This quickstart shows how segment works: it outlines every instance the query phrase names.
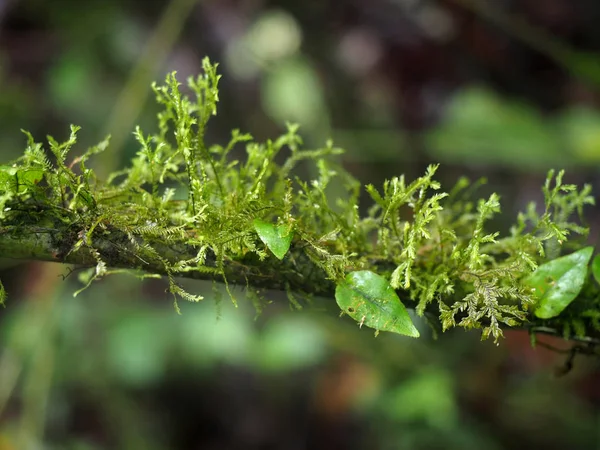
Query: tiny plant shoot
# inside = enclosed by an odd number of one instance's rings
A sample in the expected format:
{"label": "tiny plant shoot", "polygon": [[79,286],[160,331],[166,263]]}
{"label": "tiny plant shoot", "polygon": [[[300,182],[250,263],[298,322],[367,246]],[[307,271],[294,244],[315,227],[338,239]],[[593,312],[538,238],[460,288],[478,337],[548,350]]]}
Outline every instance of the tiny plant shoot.
{"label": "tiny plant shoot", "polygon": [[[175,73],[167,75],[165,83],[152,85],[158,103],[162,106],[155,131],[133,131],[139,149],[129,165],[101,181],[91,167],[94,155],[110,149],[108,138],[88,150],[75,150],[79,128],[72,125],[69,138],[61,143],[50,137],[45,145],[27,133],[23,156],[0,167],[0,252],[5,257],[58,261],[89,268],[80,276],[85,289],[94,280],[117,271],[166,278],[177,309],[177,300],[200,301],[203,296],[183,290],[176,279],[183,277],[212,280],[244,286],[260,304],[265,289],[283,289],[297,309],[313,296],[335,299],[345,320],[354,320],[358,327],[420,337],[406,308],[427,319],[434,329],[446,330],[457,327],[480,331],[482,339],[500,340],[504,330],[517,327],[600,345],[600,262],[585,241],[587,229],[580,224],[583,206],[593,204],[589,185],[582,188],[563,183],[563,172],[550,171],[543,187],[544,205],[532,204],[516,217],[508,235],[489,229],[488,221],[502,210],[498,194],[476,199],[474,185],[464,178],[446,191],[435,178],[437,166],[431,165],[423,176],[411,181],[399,176],[385,181],[382,186],[363,186],[337,163],[336,156],[343,152],[330,142],[318,149],[304,149],[297,125],[289,125],[282,137],[258,143],[252,136],[233,129],[228,143],[206,142],[206,130],[219,100],[217,65],[204,58],[202,75],[187,80],[193,96],[183,95]],[[313,164],[318,175],[312,180],[301,180],[295,167],[301,162]],[[362,194],[372,203],[366,215],[359,214],[358,201]]]}

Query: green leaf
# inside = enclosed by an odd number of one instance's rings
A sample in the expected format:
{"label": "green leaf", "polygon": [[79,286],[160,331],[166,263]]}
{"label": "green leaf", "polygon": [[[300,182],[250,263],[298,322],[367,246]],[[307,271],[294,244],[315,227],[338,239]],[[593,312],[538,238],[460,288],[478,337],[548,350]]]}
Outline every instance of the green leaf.
{"label": "green leaf", "polygon": [[344,280],[337,284],[335,295],[337,303],[343,312],[359,322],[360,326],[365,325],[380,331],[389,331],[412,337],[419,337],[419,332],[415,327],[407,311],[389,282],[384,278],[372,271],[354,271],[347,275]]}
{"label": "green leaf", "polygon": [[26,192],[27,188],[36,184],[42,180],[44,173],[42,169],[30,168],[25,168],[25,169],[4,165],[0,165],[0,190],[7,191],[18,191],[18,193],[22,193]]}
{"label": "green leaf", "polygon": [[42,180],[45,172],[41,169],[25,169],[17,171],[17,176],[20,190],[24,187],[31,186],[36,184]]}
{"label": "green leaf", "polygon": [[536,317],[543,319],[549,319],[557,316],[577,297],[583,286],[587,273],[587,266],[593,252],[593,247],[589,246],[573,253],[553,260],[541,265],[530,275],[524,279],[524,283],[534,289],[538,300],[534,313]]}
{"label": "green leaf", "polygon": [[293,236],[292,228],[284,225],[278,226],[256,218],[253,223],[255,229],[263,243],[267,246],[276,257],[281,260],[285,255],[289,249]]}

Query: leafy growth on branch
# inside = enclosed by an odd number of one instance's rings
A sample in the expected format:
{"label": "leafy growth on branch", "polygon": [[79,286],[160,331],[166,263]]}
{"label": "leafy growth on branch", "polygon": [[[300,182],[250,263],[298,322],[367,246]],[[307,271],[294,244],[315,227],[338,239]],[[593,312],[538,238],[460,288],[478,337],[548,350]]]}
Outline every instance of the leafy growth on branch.
{"label": "leafy growth on branch", "polygon": [[[259,310],[264,299],[250,286],[284,286],[295,307],[301,306],[296,296],[332,295],[335,284],[343,294],[343,310],[361,324],[394,332],[397,324],[418,335],[401,303],[390,299],[395,289],[407,306],[415,308],[418,314],[438,318],[443,331],[456,326],[482,330],[482,338],[500,339],[503,327],[521,326],[536,318],[531,312],[539,310],[538,297],[526,280],[540,265],[560,256],[562,249],[579,249],[587,232],[578,219],[584,205],[593,203],[589,185],[580,189],[563,183],[563,172],[550,172],[542,189],[545,200],[541,214],[533,202],[518,218],[506,237],[488,229],[488,221],[501,211],[499,195],[493,194],[486,199],[473,199],[474,184],[463,178],[446,193],[434,177],[439,166],[431,165],[423,176],[409,183],[402,175],[386,181],[381,189],[368,185],[366,191],[374,203],[365,216],[359,215],[360,184],[331,158],[343,152],[329,141],[320,149],[304,149],[296,125],[288,125],[286,133],[276,139],[258,143],[252,136],[234,129],[225,145],[207,142],[207,125],[216,112],[219,99],[217,65],[203,60],[203,75],[187,80],[193,96],[183,95],[174,72],[168,75],[164,85],[152,85],[157,101],[165,108],[158,116],[158,131],[148,134],[138,127],[133,133],[140,148],[128,167],[100,181],[87,165],[91,157],[109,148],[109,138],[79,155],[71,155],[80,128],[72,126],[69,139],[61,144],[48,136],[49,152],[28,133],[25,154],[12,164],[0,166],[0,228],[4,237],[18,238],[20,226],[34,226],[38,229],[68,229],[52,241],[53,258],[62,261],[85,254],[93,266],[84,279],[86,285],[114,270],[115,263],[129,269],[166,275],[173,297],[196,302],[203,296],[186,292],[177,282],[177,277],[195,274],[225,282],[229,292],[228,274],[237,273],[236,284],[244,280]],[[589,274],[586,262],[584,280],[562,312],[542,323],[558,327],[567,335],[583,335],[589,330],[600,331],[599,286]],[[298,178],[297,166],[303,160],[315,165],[318,176],[309,181]],[[373,274],[360,279],[362,285],[357,289],[353,273]]]}

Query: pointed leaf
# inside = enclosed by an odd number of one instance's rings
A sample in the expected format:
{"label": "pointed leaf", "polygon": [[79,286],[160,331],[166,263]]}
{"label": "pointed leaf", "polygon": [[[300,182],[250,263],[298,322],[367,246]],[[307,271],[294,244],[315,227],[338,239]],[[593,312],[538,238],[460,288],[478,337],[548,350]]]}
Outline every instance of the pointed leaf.
{"label": "pointed leaf", "polygon": [[419,337],[419,332],[415,327],[406,309],[387,279],[371,271],[356,271],[350,273],[337,285],[335,295],[337,303],[343,312],[347,314],[362,325],[366,325],[379,331],[389,331],[412,337]]}
{"label": "pointed leaf", "polygon": [[293,236],[293,232],[291,228],[283,225],[278,226],[255,218],[254,223],[255,229],[262,242],[266,245],[277,258],[281,260],[285,255],[289,249]]}
{"label": "pointed leaf", "polygon": [[593,247],[589,246],[571,254],[553,260],[541,265],[530,275],[524,279],[524,283],[533,288],[539,300],[534,311],[536,317],[546,319],[558,316],[577,296],[582,289],[587,273],[587,267],[593,251]]}

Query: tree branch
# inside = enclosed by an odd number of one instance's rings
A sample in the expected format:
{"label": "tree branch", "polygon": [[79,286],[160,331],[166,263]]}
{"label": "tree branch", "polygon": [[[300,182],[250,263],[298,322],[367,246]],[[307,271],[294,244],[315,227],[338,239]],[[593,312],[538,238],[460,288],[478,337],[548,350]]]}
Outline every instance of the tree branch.
{"label": "tree branch", "polygon": [[[199,249],[195,246],[187,244],[184,240],[167,244],[159,238],[154,239],[135,237],[135,242],[131,241],[127,233],[117,228],[111,228],[100,234],[94,236],[93,247],[84,245],[73,251],[82,232],[72,225],[64,224],[51,228],[28,224],[26,225],[0,226],[0,254],[7,258],[29,260],[49,261],[91,267],[97,265],[96,251],[108,267],[124,269],[139,270],[149,273],[165,276],[169,274],[169,267],[182,261],[195,259]],[[335,288],[334,283],[326,278],[324,273],[308,258],[303,250],[293,245],[284,261],[280,261],[270,257],[262,261],[252,252],[240,260],[225,260],[221,269],[215,253],[209,250],[203,265],[206,271],[191,271],[173,274],[179,277],[194,279],[223,281],[224,276],[231,284],[248,285],[258,289],[281,290],[290,290],[316,296],[333,297]],[[152,247],[157,253],[143,251],[146,245]],[[215,273],[222,269],[222,273]]]}
{"label": "tree branch", "polygon": [[[112,228],[93,238],[93,248],[84,245],[75,251],[70,251],[79,239],[81,231],[69,224],[64,223],[59,226],[51,228],[30,224],[0,227],[0,254],[7,258],[56,262],[92,268],[98,263],[94,252],[98,252],[102,260],[111,268],[130,269],[163,276],[168,275],[168,268],[183,260],[193,260],[198,252],[198,247],[181,242],[166,244],[159,239],[142,239],[137,236],[134,244],[123,230]],[[271,257],[261,261],[253,252],[241,260],[225,260],[221,273],[216,255],[212,251],[207,254],[203,266],[210,270],[176,273],[178,277],[222,282],[224,277],[233,284],[268,290],[289,290],[307,295],[333,298],[336,286],[307,256],[303,248],[293,244],[283,262]],[[532,316],[522,328],[534,333],[558,337],[564,337],[560,331],[547,325]],[[565,338],[578,344],[600,346],[600,335],[593,334],[585,337],[571,336]],[[146,245],[152,246],[157,254],[139,252]],[[400,298],[407,298],[407,292],[398,291]],[[504,330],[514,330],[519,328],[503,326]],[[430,313],[438,313],[432,307]]]}

